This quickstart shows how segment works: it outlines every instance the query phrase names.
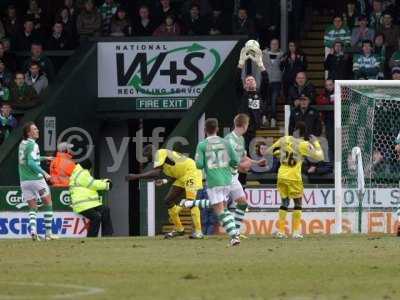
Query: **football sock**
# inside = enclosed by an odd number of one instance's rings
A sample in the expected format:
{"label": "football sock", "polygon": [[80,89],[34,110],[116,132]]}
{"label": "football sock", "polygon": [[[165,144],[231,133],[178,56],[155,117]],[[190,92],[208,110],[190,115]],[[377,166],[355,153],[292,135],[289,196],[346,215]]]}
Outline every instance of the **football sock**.
{"label": "football sock", "polygon": [[241,204],[237,204],[236,207],[234,215],[235,217],[235,223],[236,227],[240,233],[241,229],[245,215],[246,210],[248,205],[240,203]]}
{"label": "football sock", "polygon": [[300,232],[301,222],[302,210],[294,210],[292,214],[293,224],[293,231],[294,233],[298,233]]}
{"label": "football sock", "polygon": [[30,208],[29,213],[29,230],[30,234],[36,234],[37,232],[37,208]]}
{"label": "football sock", "polygon": [[205,199],[202,199],[198,200],[193,200],[193,206],[195,206],[201,208],[208,208],[210,207],[210,203],[209,200]]}
{"label": "football sock", "polygon": [[199,207],[192,207],[191,210],[191,214],[194,230],[196,233],[200,233],[202,232],[201,223],[201,216]]}
{"label": "football sock", "polygon": [[48,205],[44,205],[43,207],[44,215],[44,221],[45,225],[46,235],[48,235],[52,234],[52,227],[53,213],[52,204]]}
{"label": "football sock", "polygon": [[226,209],[225,208],[224,212],[220,213],[218,216],[219,221],[221,225],[224,229],[227,234],[232,238],[238,235],[238,231],[236,228],[235,221],[233,215]]}
{"label": "football sock", "polygon": [[279,209],[279,220],[278,224],[279,228],[279,232],[284,234],[285,232],[285,226],[286,222],[287,210]]}
{"label": "football sock", "polygon": [[184,229],[180,219],[179,214],[182,209],[182,207],[175,205],[174,206],[169,209],[168,208],[168,213],[172,222],[175,226],[175,230],[179,231],[183,231]]}

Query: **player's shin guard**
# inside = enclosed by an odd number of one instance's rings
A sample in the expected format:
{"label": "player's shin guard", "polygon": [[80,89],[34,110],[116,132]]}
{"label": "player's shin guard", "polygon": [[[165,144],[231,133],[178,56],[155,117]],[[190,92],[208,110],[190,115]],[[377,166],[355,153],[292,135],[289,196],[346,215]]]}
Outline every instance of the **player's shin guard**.
{"label": "player's shin guard", "polygon": [[179,214],[182,209],[182,207],[175,205],[167,210],[170,218],[172,222],[175,226],[175,230],[178,231],[183,231],[184,229],[180,219]]}
{"label": "player's shin guard", "polygon": [[200,233],[202,232],[201,223],[201,215],[199,207],[192,207],[191,210],[191,214],[194,230],[196,233]]}
{"label": "player's shin guard", "polygon": [[239,203],[236,205],[235,214],[235,223],[236,227],[240,234],[242,226],[246,211],[248,205],[243,203]]}
{"label": "player's shin guard", "polygon": [[52,233],[52,229],[53,211],[52,204],[48,205],[44,205],[43,207],[44,215],[44,221],[45,225],[46,235],[51,235]]}
{"label": "player's shin guard", "polygon": [[279,232],[283,234],[285,234],[286,217],[287,215],[287,207],[285,207],[281,206],[278,213],[279,220],[278,221]]}
{"label": "player's shin guard", "polygon": [[37,208],[31,208],[29,211],[29,231],[31,235],[37,233]]}
{"label": "player's shin guard", "polygon": [[235,221],[233,215],[226,209],[225,208],[224,212],[220,213],[218,216],[219,221],[221,225],[224,229],[227,234],[232,238],[236,237],[239,233],[237,229],[236,228]]}
{"label": "player's shin guard", "polygon": [[295,207],[293,212],[292,215],[293,229],[293,233],[300,233],[301,224],[302,208],[300,207]]}

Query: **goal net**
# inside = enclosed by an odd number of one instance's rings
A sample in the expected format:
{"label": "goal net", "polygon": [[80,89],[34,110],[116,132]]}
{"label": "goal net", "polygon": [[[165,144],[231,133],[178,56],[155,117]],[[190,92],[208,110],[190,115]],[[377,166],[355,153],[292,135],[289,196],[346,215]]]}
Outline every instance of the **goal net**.
{"label": "goal net", "polygon": [[[372,233],[393,233],[397,226],[397,217],[394,213],[399,205],[400,194],[399,190],[400,170],[400,146],[396,147],[400,140],[400,82],[392,81],[377,81],[335,81],[335,215],[336,233],[349,232],[350,227],[351,232]],[[361,174],[365,184],[365,190],[360,190],[358,185]],[[355,152],[360,152],[360,160],[355,159],[354,152],[355,147],[360,148]],[[362,168],[357,165],[358,161],[362,161]]]}

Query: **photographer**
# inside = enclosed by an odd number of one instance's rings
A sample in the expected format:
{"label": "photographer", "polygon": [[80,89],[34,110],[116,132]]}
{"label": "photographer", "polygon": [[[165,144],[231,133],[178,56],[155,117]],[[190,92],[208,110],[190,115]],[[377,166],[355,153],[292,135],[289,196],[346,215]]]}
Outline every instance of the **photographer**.
{"label": "photographer", "polygon": [[[241,51],[237,69],[237,84],[238,98],[239,102],[237,104],[239,114],[240,113],[244,113],[248,115],[250,119],[248,130],[245,136],[247,148],[251,141],[255,136],[256,130],[261,127],[263,116],[266,115],[265,110],[268,94],[268,86],[269,82],[268,78],[268,74],[264,66],[262,57],[262,53],[257,41],[251,40],[246,43],[246,46]],[[261,72],[261,83],[259,87],[257,87],[257,83],[255,77],[251,75],[246,75],[243,81],[241,77],[243,68],[245,67],[245,64],[248,59],[255,63]]]}

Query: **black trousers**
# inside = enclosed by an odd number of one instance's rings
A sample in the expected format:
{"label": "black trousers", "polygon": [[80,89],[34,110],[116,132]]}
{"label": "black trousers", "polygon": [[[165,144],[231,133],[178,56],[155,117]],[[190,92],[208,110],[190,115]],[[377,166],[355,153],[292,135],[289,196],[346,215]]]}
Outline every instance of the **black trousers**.
{"label": "black trousers", "polygon": [[102,236],[112,236],[113,232],[112,219],[111,221],[110,210],[108,207],[101,205],[102,206],[95,207],[81,212],[82,215],[90,220],[89,228],[87,233],[87,237],[97,237],[99,232],[100,226],[101,224],[102,232]]}

